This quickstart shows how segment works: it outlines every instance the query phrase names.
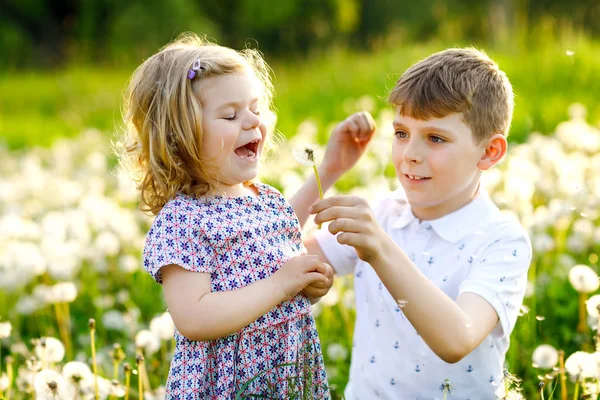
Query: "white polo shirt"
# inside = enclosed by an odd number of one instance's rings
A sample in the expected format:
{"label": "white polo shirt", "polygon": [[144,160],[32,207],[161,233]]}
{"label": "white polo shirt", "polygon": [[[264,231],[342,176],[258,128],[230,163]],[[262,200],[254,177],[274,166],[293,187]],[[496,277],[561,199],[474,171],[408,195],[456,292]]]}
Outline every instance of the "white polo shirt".
{"label": "white polo shirt", "polygon": [[487,300],[495,309],[499,317],[499,323],[481,345],[456,364],[445,363],[428,347],[405,316],[370,265],[360,260],[352,247],[339,244],[334,236],[324,229],[316,233],[316,239],[338,275],[354,273],[357,318],[354,333],[350,378],[344,394],[348,400],[392,399],[443,399],[443,382],[449,378],[454,390],[446,399],[492,400],[503,376],[503,364],[509,345],[509,338],[519,313],[527,283],[527,274],[532,254],[530,241],[524,228],[501,212],[483,188],[471,202],[462,208],[438,219],[419,222],[412,212],[403,191],[399,189],[381,202],[374,210],[376,217],[385,230],[421,271],[454,301],[461,293],[472,292]]}

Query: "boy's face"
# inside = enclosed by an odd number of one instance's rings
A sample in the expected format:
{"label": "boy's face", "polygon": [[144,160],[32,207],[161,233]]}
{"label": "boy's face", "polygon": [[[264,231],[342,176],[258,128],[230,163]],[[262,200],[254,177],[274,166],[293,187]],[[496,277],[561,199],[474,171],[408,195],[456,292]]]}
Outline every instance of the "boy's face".
{"label": "boy's face", "polygon": [[471,129],[463,122],[462,113],[454,113],[441,118],[432,118],[424,121],[401,115],[398,106],[394,122],[395,136],[392,152],[392,157],[396,173],[404,189],[415,216],[421,219],[436,219],[460,208],[468,203],[473,197],[477,188],[481,172],[480,163],[486,152],[487,140],[478,145],[474,143]]}

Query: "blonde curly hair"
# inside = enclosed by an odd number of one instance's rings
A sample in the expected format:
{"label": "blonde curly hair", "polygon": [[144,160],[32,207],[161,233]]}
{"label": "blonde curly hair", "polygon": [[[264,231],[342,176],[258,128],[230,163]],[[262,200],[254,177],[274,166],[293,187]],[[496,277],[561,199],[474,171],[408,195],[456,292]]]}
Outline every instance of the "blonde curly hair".
{"label": "blonde curly hair", "polygon": [[[273,86],[271,78],[271,70],[257,50],[249,49],[238,51],[212,43],[192,33],[185,33],[164,47],[141,64],[131,76],[123,101],[124,135],[115,146],[121,166],[129,172],[141,193],[140,210],[156,215],[168,201],[179,193],[198,197],[212,193],[215,187],[214,171],[207,168],[202,152],[202,106],[199,98],[200,94],[196,83],[204,77],[251,71],[262,85],[263,95],[259,105],[263,122],[269,133],[273,131],[276,119],[272,101],[273,97]],[[201,60],[202,70],[199,78],[189,79],[187,74],[196,60]],[[264,148],[270,147],[268,138]]]}

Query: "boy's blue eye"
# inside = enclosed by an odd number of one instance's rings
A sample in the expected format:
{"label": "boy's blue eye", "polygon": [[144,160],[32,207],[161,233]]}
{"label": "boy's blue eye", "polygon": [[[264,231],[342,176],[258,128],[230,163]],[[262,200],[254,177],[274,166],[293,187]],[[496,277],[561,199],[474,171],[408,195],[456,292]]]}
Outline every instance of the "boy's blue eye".
{"label": "boy's blue eye", "polygon": [[446,141],[442,138],[438,136],[430,136],[430,140],[435,143],[441,143]]}
{"label": "boy's blue eye", "polygon": [[409,133],[399,130],[395,132],[395,136],[398,138],[407,138]]}

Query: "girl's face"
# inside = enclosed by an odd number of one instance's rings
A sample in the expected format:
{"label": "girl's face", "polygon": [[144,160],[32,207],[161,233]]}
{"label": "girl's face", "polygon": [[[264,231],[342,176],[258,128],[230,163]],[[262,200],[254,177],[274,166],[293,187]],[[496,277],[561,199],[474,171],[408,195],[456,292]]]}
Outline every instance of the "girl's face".
{"label": "girl's face", "polygon": [[243,184],[257,176],[260,157],[266,140],[266,127],[262,122],[259,107],[259,103],[262,93],[262,87],[259,80],[250,72],[241,72],[230,74],[201,78],[195,86],[195,90],[199,93],[202,106],[202,128],[203,132],[202,147],[202,153],[209,167],[216,173],[217,183],[217,189],[233,196],[244,193]]}

